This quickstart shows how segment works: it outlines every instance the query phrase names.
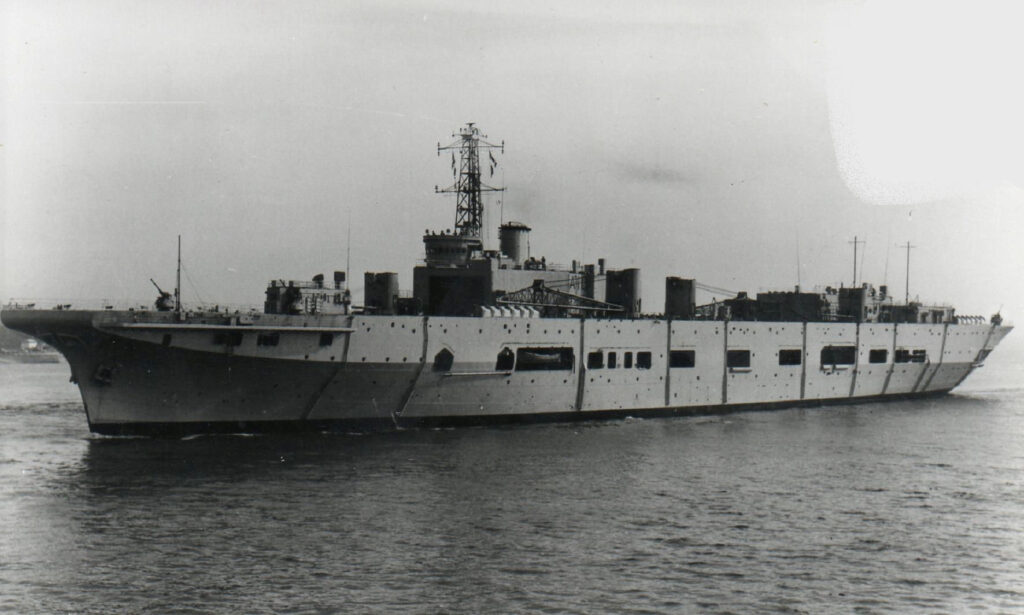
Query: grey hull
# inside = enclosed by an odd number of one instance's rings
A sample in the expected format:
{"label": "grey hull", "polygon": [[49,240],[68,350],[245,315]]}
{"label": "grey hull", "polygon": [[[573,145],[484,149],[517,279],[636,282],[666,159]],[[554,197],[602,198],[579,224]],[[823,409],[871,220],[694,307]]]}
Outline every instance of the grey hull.
{"label": "grey hull", "polygon": [[[216,334],[197,325],[179,325],[148,313],[74,311],[4,310],[3,324],[38,337],[65,355],[80,388],[91,431],[110,434],[177,434],[225,431],[268,431],[310,429],[391,429],[404,427],[602,419],[626,416],[673,416],[942,395],[958,385],[1011,328],[991,325],[872,325],[688,321],[375,317],[341,316],[330,318],[278,317],[270,323],[284,331],[274,347],[259,346],[255,332],[239,325],[238,343],[218,346]],[[574,359],[571,369],[548,371],[498,370],[494,360],[502,349],[541,345],[571,349]],[[652,354],[646,367],[587,369],[585,358],[596,349]],[[823,344],[854,344],[864,358],[845,370],[815,364]],[[672,348],[692,348],[700,360],[690,369],[670,367],[668,353]],[[928,362],[893,364],[895,348],[912,345],[927,351]],[[749,369],[728,368],[724,354],[734,348],[749,349],[753,358]],[[779,348],[803,348],[803,359],[798,366],[779,366]],[[888,348],[890,362],[874,365],[866,359],[873,348]],[[454,356],[452,364],[438,368],[438,357],[444,351]],[[326,345],[320,331],[338,331]]]}

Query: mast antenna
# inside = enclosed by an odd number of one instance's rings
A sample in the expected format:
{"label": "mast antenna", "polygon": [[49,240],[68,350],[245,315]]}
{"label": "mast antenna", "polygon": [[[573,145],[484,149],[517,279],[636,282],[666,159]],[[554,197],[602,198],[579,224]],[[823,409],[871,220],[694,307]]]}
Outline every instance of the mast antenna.
{"label": "mast antenna", "polygon": [[886,258],[884,271],[883,278],[883,284],[887,284],[887,278],[889,262],[890,252],[890,248],[887,248],[886,253]]}
{"label": "mast antenna", "polygon": [[[500,211],[500,225],[504,225],[504,197],[499,199]],[[503,188],[506,185],[505,180],[505,171],[503,167],[501,171],[502,180],[502,184]]]}
{"label": "mast antenna", "polygon": [[346,264],[345,283],[346,291],[349,287],[351,244],[351,209],[348,210],[348,223],[346,257]]}
{"label": "mast antenna", "polygon": [[175,319],[180,321],[181,317],[181,253],[181,235],[179,234],[177,238],[177,262],[175,294]]}
{"label": "mast antenna", "polygon": [[910,250],[918,246],[912,246],[909,240],[905,245],[901,246],[897,246],[905,249],[907,253],[906,258],[906,276],[905,299],[905,303],[909,306],[909,284],[910,262]]}
{"label": "mast antenna", "polygon": [[[455,183],[446,188],[435,188],[436,193],[453,193],[457,195],[455,226],[455,235],[466,238],[482,240],[483,220],[482,192],[503,192],[505,187],[493,187],[481,181],[480,150],[487,150],[491,178],[498,163],[493,154],[494,149],[504,153],[504,141],[497,145],[485,141],[487,136],[482,134],[472,121],[453,135],[455,141],[445,146],[438,145],[437,149],[439,157],[442,151],[452,151],[452,163],[453,171],[456,175]],[[459,163],[456,169],[455,150],[459,155]]]}
{"label": "mast antenna", "polygon": [[800,251],[800,239],[799,228],[797,228],[796,239],[796,262],[797,284],[796,289],[798,293],[800,291],[801,283],[801,274]]}
{"label": "mast antenna", "polygon": [[857,288],[857,254],[858,244],[862,245],[866,244],[866,240],[858,240],[857,236],[855,236],[853,241],[847,243],[852,243],[854,247],[853,272],[853,288]]}

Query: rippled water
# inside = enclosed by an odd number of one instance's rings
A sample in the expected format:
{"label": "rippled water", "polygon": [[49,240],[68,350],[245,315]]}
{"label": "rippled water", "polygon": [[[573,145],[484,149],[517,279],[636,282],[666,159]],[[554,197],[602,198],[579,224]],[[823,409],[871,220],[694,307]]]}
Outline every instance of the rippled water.
{"label": "rippled water", "polygon": [[424,431],[371,435],[225,436],[170,440],[104,438],[89,435],[66,365],[0,365],[0,611],[19,613],[336,613],[363,612],[752,613],[1024,611],[1024,364],[1007,363],[971,377],[961,394],[935,400],[735,414],[721,417],[622,421],[592,424]]}

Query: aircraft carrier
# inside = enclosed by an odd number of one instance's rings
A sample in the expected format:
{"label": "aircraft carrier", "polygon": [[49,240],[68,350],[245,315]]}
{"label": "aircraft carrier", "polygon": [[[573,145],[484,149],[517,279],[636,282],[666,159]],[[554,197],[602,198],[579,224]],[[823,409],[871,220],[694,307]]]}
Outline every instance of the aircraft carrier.
{"label": "aircraft carrier", "polygon": [[952,307],[895,299],[886,286],[858,285],[807,292],[801,289],[745,294],[699,306],[695,293],[706,286],[686,277],[665,279],[665,306],[655,314],[642,310],[639,269],[610,269],[603,260],[559,266],[531,255],[527,224],[502,222],[497,250],[484,246],[484,193],[503,190],[485,183],[505,145],[490,143],[475,125],[467,124],[437,154],[452,158],[453,185],[435,191],[456,196],[455,227],[422,235],[426,260],[414,268],[412,293],[400,291],[396,272],[366,272],[363,305],[353,303],[345,271],[304,281],[273,280],[268,284],[263,312],[188,309],[180,299],[180,276],[173,294],[162,291],[153,309],[76,309],[68,303],[49,309],[12,302],[0,314],[5,325],[40,339],[65,355],[81,392],[90,429],[96,433],[173,435],[225,431],[397,429],[406,427],[698,414],[802,405],[883,400],[946,394],[960,384],[1012,329],[999,317],[959,316]]}

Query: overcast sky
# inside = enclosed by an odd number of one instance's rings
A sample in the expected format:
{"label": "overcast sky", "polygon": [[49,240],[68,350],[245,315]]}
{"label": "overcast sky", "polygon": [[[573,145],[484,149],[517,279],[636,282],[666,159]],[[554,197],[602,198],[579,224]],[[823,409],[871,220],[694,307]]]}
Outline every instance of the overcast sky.
{"label": "overcast sky", "polygon": [[[911,296],[955,304],[961,313],[1024,314],[1024,194],[1020,11],[1013,3],[823,2],[511,2],[493,6],[481,2],[103,1],[7,1],[3,45],[3,269],[0,298],[153,300],[149,278],[173,288],[176,235],[183,235],[186,300],[261,305],[265,283],[272,278],[305,279],[345,267],[349,218],[354,286],[361,301],[362,271],[398,271],[402,288],[410,288],[413,262],[422,256],[421,232],[453,227],[454,202],[432,190],[451,181],[450,160],[434,149],[465,122],[474,120],[492,140],[507,143],[494,182],[505,181],[504,218],[532,225],[532,253],[557,263],[605,257],[612,268],[642,267],[645,310],[661,310],[665,275],[677,275],[736,290],[788,289],[800,280],[805,287],[852,282],[853,236],[865,239],[861,278],[903,293],[905,254],[895,244],[912,241]],[[492,200],[488,218],[496,228],[499,208]]]}

